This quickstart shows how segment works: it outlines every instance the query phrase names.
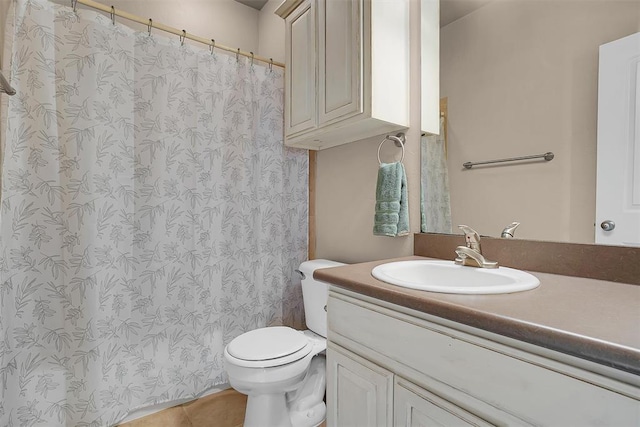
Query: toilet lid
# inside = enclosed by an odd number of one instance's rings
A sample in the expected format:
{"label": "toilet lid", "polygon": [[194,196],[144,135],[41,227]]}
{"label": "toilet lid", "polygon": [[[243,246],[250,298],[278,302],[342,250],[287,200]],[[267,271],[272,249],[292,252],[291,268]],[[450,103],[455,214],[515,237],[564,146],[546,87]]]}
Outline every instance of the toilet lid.
{"label": "toilet lid", "polygon": [[309,340],[300,332],[291,328],[279,326],[256,329],[243,334],[232,340],[227,347],[228,353],[235,358],[248,361],[259,361],[282,358],[297,352],[304,348],[308,344]]}

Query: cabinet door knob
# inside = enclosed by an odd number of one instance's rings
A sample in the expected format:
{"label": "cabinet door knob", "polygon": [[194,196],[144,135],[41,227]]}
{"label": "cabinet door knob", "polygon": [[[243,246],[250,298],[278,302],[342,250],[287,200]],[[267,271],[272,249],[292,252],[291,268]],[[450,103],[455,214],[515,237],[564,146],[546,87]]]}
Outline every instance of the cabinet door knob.
{"label": "cabinet door knob", "polygon": [[611,231],[615,229],[615,222],[610,220],[606,220],[602,222],[600,226],[605,231]]}

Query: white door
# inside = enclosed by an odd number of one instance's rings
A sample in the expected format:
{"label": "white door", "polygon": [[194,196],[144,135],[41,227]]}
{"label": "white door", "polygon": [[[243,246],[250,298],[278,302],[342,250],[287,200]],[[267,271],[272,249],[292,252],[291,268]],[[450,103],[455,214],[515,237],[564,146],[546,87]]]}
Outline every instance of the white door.
{"label": "white door", "polygon": [[640,32],[600,46],[598,101],[596,223],[595,242],[601,244],[640,246],[640,46]]}

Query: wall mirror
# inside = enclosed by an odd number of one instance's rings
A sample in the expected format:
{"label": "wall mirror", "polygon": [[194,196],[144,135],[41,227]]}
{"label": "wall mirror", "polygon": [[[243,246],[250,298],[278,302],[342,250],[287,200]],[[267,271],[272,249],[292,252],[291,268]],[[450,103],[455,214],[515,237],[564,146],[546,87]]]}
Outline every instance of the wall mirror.
{"label": "wall mirror", "polygon": [[[594,243],[596,198],[596,160],[599,46],[640,31],[640,3],[636,1],[600,0],[546,1],[532,0],[440,0],[440,98],[446,100],[446,156],[442,164],[448,174],[452,232],[458,234],[457,224],[467,224],[483,235],[499,237],[503,229],[514,221],[522,223],[515,231],[516,238],[584,243]],[[463,163],[540,154],[553,151],[555,157],[552,161],[538,160],[464,168]],[[439,190],[425,188],[429,178],[423,157],[422,193]],[[427,228],[427,231],[446,232],[450,230]],[[432,219],[427,207],[425,221]],[[433,180],[445,172],[435,171]]]}

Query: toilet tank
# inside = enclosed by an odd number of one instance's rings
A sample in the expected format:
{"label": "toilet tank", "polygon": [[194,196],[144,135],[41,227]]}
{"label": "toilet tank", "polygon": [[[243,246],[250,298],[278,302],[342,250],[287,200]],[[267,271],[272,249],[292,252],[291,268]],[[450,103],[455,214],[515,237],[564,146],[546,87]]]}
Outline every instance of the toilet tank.
{"label": "toilet tank", "polygon": [[345,265],[345,264],[333,261],[321,259],[317,259],[303,262],[298,269],[304,276],[301,283],[302,287],[305,316],[308,329],[323,337],[327,337],[327,315],[326,308],[328,297],[328,283],[313,279],[313,274],[315,270],[320,269]]}

